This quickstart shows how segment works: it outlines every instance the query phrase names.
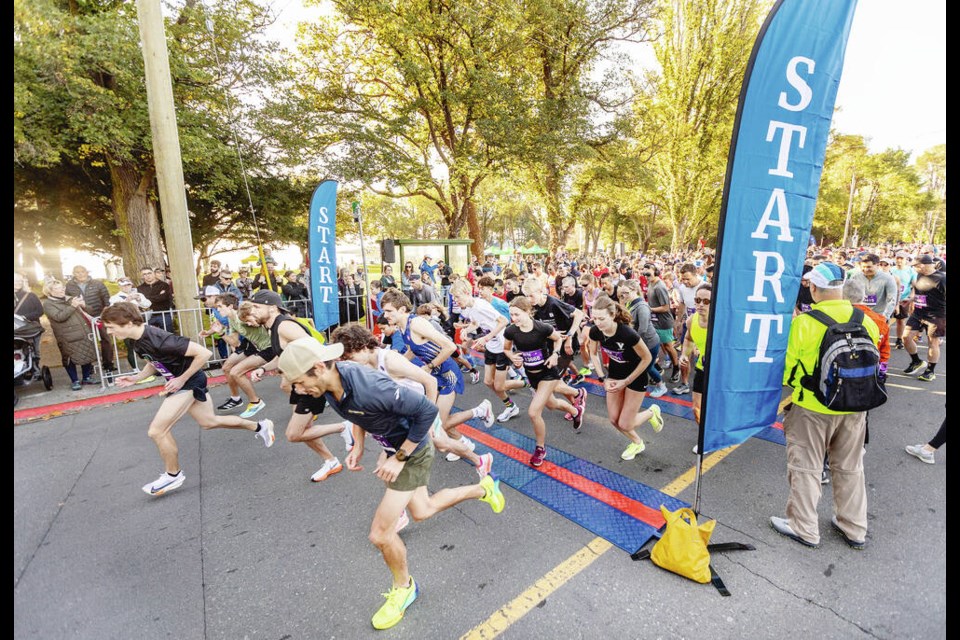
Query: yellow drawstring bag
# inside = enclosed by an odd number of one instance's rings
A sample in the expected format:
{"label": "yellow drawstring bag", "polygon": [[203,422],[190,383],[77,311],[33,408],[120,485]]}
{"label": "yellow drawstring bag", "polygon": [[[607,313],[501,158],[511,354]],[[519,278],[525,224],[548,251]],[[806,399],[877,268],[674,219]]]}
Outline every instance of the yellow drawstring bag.
{"label": "yellow drawstring bag", "polygon": [[661,504],[660,508],[666,523],[666,529],[659,541],[654,545],[650,554],[651,560],[660,567],[700,583],[707,583],[711,581],[710,556],[707,546],[716,523],[715,519],[698,526],[695,512],[689,508],[681,508],[673,513]]}

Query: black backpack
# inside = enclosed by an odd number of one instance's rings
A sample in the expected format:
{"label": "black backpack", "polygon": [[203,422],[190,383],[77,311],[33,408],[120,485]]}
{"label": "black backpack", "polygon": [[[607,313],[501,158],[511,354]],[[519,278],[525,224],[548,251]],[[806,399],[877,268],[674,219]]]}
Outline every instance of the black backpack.
{"label": "black backpack", "polygon": [[[820,310],[811,310],[806,313],[828,327],[820,344],[819,361],[810,375],[799,362],[804,375],[800,380],[801,387],[814,393],[819,402],[831,410],[855,412],[866,411],[886,403],[887,394],[879,376],[880,352],[863,325],[864,311],[854,308],[852,317],[846,322],[838,322]],[[789,382],[796,372],[795,368]]]}

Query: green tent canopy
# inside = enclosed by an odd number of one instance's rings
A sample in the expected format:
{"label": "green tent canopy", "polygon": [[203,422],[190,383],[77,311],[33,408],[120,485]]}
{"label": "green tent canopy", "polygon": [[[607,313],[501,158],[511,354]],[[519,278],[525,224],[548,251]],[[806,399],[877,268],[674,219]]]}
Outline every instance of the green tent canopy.
{"label": "green tent canopy", "polygon": [[538,255],[543,254],[547,254],[548,250],[543,248],[538,245],[534,245],[533,247],[527,248],[521,248],[520,253],[524,255],[531,254],[536,254]]}

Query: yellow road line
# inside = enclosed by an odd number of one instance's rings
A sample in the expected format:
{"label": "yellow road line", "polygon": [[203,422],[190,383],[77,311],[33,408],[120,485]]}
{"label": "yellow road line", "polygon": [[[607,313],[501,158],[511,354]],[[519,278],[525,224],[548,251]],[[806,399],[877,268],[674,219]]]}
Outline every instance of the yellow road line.
{"label": "yellow road line", "polygon": [[[614,546],[603,538],[597,537],[576,553],[562,562],[509,603],[499,609],[486,620],[461,636],[461,640],[492,640],[536,606]],[[675,496],[695,482],[696,478],[696,467],[694,466],[661,490],[665,494]],[[735,445],[705,456],[701,470],[704,474],[722,460],[740,445]]]}

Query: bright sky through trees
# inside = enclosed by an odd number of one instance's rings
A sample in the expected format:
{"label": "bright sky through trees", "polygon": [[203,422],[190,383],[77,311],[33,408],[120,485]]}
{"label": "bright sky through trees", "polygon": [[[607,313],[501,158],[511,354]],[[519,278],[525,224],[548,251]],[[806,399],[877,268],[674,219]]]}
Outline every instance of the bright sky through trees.
{"label": "bright sky through trees", "polygon": [[[844,69],[836,103],[840,111],[834,116],[834,127],[843,133],[860,135],[870,139],[870,148],[873,153],[891,147],[911,150],[915,156],[931,147],[946,142],[946,3],[942,0],[859,0],[848,44]],[[304,8],[302,0],[275,0],[273,9],[280,14],[272,37],[292,42],[296,22],[319,15],[323,10],[314,7]],[[642,53],[635,56],[639,64],[648,64],[653,56]]]}

